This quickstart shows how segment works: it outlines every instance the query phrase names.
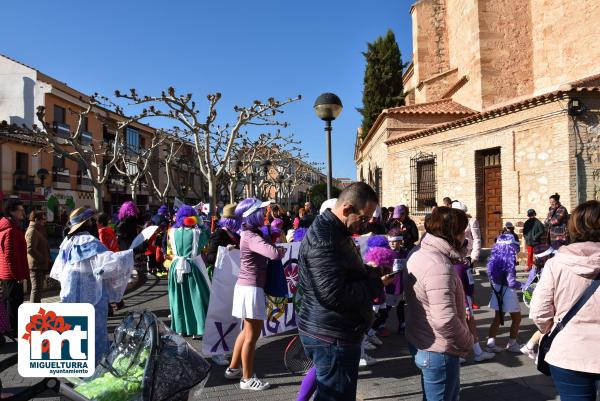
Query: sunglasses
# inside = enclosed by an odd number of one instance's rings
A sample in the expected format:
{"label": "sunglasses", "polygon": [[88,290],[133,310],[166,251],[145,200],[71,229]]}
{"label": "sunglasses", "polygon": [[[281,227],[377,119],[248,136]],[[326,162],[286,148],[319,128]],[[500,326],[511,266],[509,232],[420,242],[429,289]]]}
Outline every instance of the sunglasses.
{"label": "sunglasses", "polygon": [[352,206],[352,213],[359,216],[358,220],[361,224],[365,224],[369,221],[371,217],[362,215],[360,213],[356,208],[357,207]]}

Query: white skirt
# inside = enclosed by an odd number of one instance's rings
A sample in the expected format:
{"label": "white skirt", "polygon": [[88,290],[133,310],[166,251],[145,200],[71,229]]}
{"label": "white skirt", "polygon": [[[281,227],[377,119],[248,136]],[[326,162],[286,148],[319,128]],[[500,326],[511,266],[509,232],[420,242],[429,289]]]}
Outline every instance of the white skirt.
{"label": "white skirt", "polygon": [[[502,307],[503,312],[508,313],[520,313],[521,311],[520,305],[519,301],[518,296],[515,290],[506,286],[501,286],[494,283],[494,288],[498,291],[502,291],[503,296],[502,297],[503,302]],[[499,311],[498,300],[493,290],[492,292],[489,307],[494,310]]]}
{"label": "white skirt", "polygon": [[234,289],[232,313],[232,316],[242,319],[247,319],[266,320],[267,318],[265,293],[263,289],[259,287],[238,285],[236,284]]}

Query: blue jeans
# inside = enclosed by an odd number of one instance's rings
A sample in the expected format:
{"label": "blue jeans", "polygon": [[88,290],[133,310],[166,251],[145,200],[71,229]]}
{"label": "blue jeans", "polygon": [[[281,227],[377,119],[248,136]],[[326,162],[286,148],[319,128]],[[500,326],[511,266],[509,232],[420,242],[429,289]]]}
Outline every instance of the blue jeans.
{"label": "blue jeans", "polygon": [[356,344],[340,344],[339,342],[331,343],[305,335],[299,335],[305,350],[306,355],[312,360],[316,369],[317,385],[317,391],[314,401],[354,401],[356,398],[356,392],[361,349],[360,343]]}
{"label": "blue jeans", "polygon": [[587,373],[565,369],[550,365],[551,376],[560,395],[561,401],[595,401],[597,392],[600,388],[600,374]]}
{"label": "blue jeans", "polygon": [[414,359],[416,365],[421,371],[421,379],[424,401],[454,401],[458,400],[460,389],[460,364],[459,357],[443,353],[432,352],[419,350],[409,344],[409,349]]}

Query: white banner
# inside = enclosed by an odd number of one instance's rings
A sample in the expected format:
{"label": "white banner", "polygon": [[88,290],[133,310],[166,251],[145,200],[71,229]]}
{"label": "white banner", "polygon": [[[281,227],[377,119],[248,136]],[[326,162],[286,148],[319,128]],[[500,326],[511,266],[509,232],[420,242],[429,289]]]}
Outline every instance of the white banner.
{"label": "white banner", "polygon": [[[205,323],[205,330],[202,343],[202,351],[205,356],[232,353],[235,340],[241,329],[241,321],[231,315],[233,303],[233,293],[240,268],[240,250],[234,250],[228,251],[225,247],[219,247],[212,280],[210,300]],[[300,246],[300,241],[286,244],[280,244],[288,250],[282,261],[289,289],[289,298],[281,304],[275,305],[269,297],[267,302],[267,319],[263,324],[262,336],[268,336],[288,331],[297,328],[296,315],[300,305],[301,295],[296,291],[299,279],[298,270],[299,266],[297,259]],[[361,255],[365,252],[368,237],[360,237],[356,242],[361,246]]]}

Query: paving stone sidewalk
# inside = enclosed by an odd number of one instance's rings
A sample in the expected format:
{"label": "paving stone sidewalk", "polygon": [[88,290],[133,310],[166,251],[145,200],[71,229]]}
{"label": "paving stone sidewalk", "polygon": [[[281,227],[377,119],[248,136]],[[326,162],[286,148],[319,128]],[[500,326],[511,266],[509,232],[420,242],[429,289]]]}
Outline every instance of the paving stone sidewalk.
{"label": "paving stone sidewalk", "polygon": [[[494,401],[506,400],[515,401],[526,400],[530,401],[558,399],[553,385],[550,379],[538,373],[530,359],[525,356],[501,352],[494,360],[478,364],[467,362],[461,370],[461,400]],[[273,388],[264,392],[249,392],[239,390],[238,383],[223,379],[224,367],[214,365],[203,390],[190,395],[190,400],[231,401],[235,400],[286,401],[295,400],[302,377],[288,373],[283,364],[283,351],[294,333],[290,333],[259,340],[255,364],[257,373],[269,381]],[[377,365],[367,368],[361,368],[358,386],[359,400],[422,400],[419,373],[410,357],[404,337],[395,334],[396,321],[395,313],[391,313],[388,325],[392,333],[377,350],[370,353],[380,361]],[[149,309],[168,324],[168,314],[167,281],[150,276],[140,287],[125,296],[126,307],[108,320],[109,333],[115,328],[126,313],[133,310]],[[14,367],[0,374],[4,387],[18,389],[29,385],[36,380],[21,378]],[[493,314],[483,307],[476,313],[480,338],[485,338]],[[489,299],[489,285],[485,276],[477,278],[477,301],[484,306]],[[526,317],[528,312],[523,306],[524,316],[520,341],[526,341],[534,330],[532,322]],[[16,353],[16,347],[9,343],[0,349],[0,360]],[[502,346],[507,340],[508,327],[504,327],[497,341]],[[45,394],[35,399],[40,400],[59,400],[55,394]],[[200,351],[202,342],[187,338],[191,345]],[[43,301],[56,301],[55,297]]]}

